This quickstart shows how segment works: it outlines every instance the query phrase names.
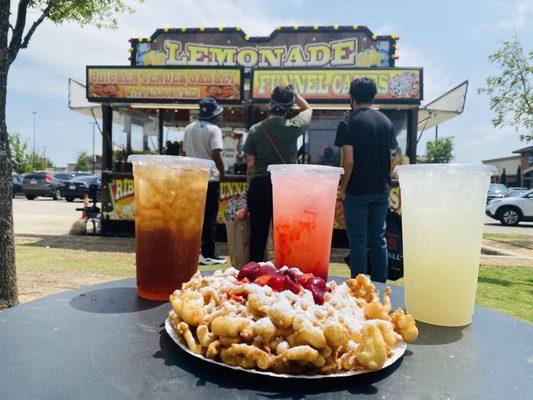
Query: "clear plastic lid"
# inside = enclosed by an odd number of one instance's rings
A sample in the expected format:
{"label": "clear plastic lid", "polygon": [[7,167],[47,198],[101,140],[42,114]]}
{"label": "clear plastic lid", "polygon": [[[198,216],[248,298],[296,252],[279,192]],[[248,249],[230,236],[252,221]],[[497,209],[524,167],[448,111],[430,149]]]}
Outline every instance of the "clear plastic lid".
{"label": "clear plastic lid", "polygon": [[442,173],[459,174],[464,173],[466,174],[474,172],[483,173],[489,176],[496,175],[497,171],[496,167],[492,165],[478,164],[445,163],[441,164],[421,164],[399,165],[394,169],[400,174],[418,174],[435,172],[438,173]]}
{"label": "clear plastic lid", "polygon": [[273,175],[291,175],[314,174],[335,174],[339,175],[344,173],[343,168],[328,166],[309,164],[275,164],[268,166],[268,171]]}
{"label": "clear plastic lid", "polygon": [[196,169],[209,170],[215,167],[215,164],[213,160],[202,159],[198,158],[166,155],[130,155],[127,161],[135,165],[159,165],[174,168],[181,168]]}

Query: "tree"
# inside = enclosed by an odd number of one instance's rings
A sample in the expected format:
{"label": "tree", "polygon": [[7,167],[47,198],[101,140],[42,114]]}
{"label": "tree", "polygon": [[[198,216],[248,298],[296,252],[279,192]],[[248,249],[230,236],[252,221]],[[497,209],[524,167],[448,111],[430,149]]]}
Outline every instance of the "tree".
{"label": "tree", "polygon": [[32,170],[36,171],[35,170],[39,171],[44,170],[48,168],[52,168],[54,167],[53,163],[48,157],[36,155],[33,161],[32,162]]}
{"label": "tree", "polygon": [[522,167],[518,166],[516,174],[516,176],[514,184],[515,187],[520,187],[522,186],[521,173],[521,168]]}
{"label": "tree", "polygon": [[500,183],[506,185],[507,185],[507,176],[505,168],[504,168],[500,177]]}
{"label": "tree", "polygon": [[89,171],[89,170],[91,159],[87,152],[83,151],[82,151],[78,153],[76,164],[74,168],[75,171]]}
{"label": "tree", "polygon": [[520,135],[520,140],[533,141],[533,89],[532,85],[533,71],[533,51],[528,51],[526,55],[515,32],[512,40],[502,42],[502,47],[488,57],[489,61],[501,70],[500,76],[491,76],[486,79],[486,87],[480,88],[477,92],[489,94],[490,100],[490,107],[496,114],[492,121],[493,127],[500,128],[506,125],[512,127],[518,132],[523,130],[524,133]]}
{"label": "tree", "polygon": [[[31,39],[40,25],[47,20],[57,24],[72,21],[82,25],[93,24],[100,28],[105,27],[114,28],[118,25],[114,16],[118,13],[131,10],[124,0],[18,0],[16,16],[11,21],[11,0],[2,0],[0,7],[0,242],[0,309],[18,304],[15,262],[12,205],[11,154],[8,138],[6,118],[7,85],[8,73],[20,51],[27,48]],[[39,16],[32,24],[27,23],[28,10]]]}
{"label": "tree", "polygon": [[11,156],[12,170],[20,174],[32,171],[33,170],[32,161],[32,156],[28,150],[28,144],[27,140],[23,140],[18,133],[9,134],[9,141]]}
{"label": "tree", "polygon": [[436,138],[434,141],[429,141],[426,143],[426,147],[427,163],[448,163],[452,161],[454,157],[453,154],[454,145],[453,141],[453,137],[444,137],[440,138]]}

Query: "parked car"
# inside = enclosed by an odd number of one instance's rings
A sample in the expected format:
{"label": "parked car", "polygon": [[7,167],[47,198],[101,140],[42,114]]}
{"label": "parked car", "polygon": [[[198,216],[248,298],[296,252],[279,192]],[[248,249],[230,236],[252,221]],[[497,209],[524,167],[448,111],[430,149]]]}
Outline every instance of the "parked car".
{"label": "parked car", "polygon": [[22,193],[22,178],[19,174],[15,173],[12,173],[13,192],[13,196],[14,198],[16,194]]}
{"label": "parked car", "polygon": [[522,221],[533,221],[533,190],[528,190],[527,192],[516,197],[498,198],[490,201],[486,208],[486,214],[492,218],[500,221],[503,225],[512,226],[516,225]]}
{"label": "parked car", "polygon": [[529,189],[525,187],[508,187],[504,194],[504,197],[516,197],[528,191]]}
{"label": "parked car", "polygon": [[97,194],[97,198],[101,197],[100,196],[101,190],[101,179],[100,175],[91,175],[87,176],[79,176],[70,180],[60,189],[62,197],[64,197],[68,202],[72,202],[77,198],[83,198],[85,194],[90,195],[90,186],[96,185]]}
{"label": "parked car", "polygon": [[60,189],[63,185],[62,181],[55,178],[56,173],[50,172],[33,172],[25,175],[23,179],[23,192],[28,200],[33,200],[37,197],[50,197],[56,200],[61,199]]}
{"label": "parked car", "polygon": [[504,197],[504,194],[507,188],[506,185],[497,183],[491,183],[489,187],[489,188],[487,196],[487,203],[492,200],[496,198],[500,198]]}
{"label": "parked car", "polygon": [[79,172],[75,171],[73,172],[65,172],[55,173],[54,177],[64,183],[70,180],[79,176],[90,176],[91,174],[87,172]]}

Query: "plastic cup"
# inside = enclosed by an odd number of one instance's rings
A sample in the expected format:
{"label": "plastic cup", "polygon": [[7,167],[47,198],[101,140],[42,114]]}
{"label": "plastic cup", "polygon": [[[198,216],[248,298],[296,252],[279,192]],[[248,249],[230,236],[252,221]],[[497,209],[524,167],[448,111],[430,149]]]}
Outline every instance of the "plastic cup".
{"label": "plastic cup", "polygon": [[329,266],[336,197],[340,174],[344,169],[328,166],[293,164],[269,165],[273,189],[273,207],[275,264],[279,267],[283,266],[296,267],[306,273],[312,273],[327,280]]}
{"label": "plastic cup", "polygon": [[476,293],[486,198],[491,175],[496,171],[493,166],[458,164],[420,164],[418,165],[404,165],[396,167],[399,177],[401,193],[404,264],[404,284],[406,308],[416,320],[436,325],[449,326],[464,326],[471,323]]}
{"label": "plastic cup", "polygon": [[214,165],[214,161],[185,157],[150,155],[132,155],[127,160],[133,164],[135,205],[136,257],[136,271],[138,295],[151,300],[168,300],[170,294],[191,278],[197,270],[209,172]]}

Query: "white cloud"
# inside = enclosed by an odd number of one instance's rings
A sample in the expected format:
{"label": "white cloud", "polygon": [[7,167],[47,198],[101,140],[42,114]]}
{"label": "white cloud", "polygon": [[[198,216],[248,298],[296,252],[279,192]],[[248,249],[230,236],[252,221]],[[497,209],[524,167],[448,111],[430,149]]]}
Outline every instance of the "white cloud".
{"label": "white cloud", "polygon": [[530,22],[533,17],[533,1],[520,1],[514,6],[514,11],[510,17],[505,18],[501,19],[498,23],[499,28],[511,30],[515,29],[519,29],[523,28],[529,19]]}
{"label": "white cloud", "polygon": [[469,147],[476,146],[486,146],[501,143],[511,138],[515,138],[519,135],[511,128],[505,127],[501,129],[495,128],[490,125],[483,125],[485,126],[480,126],[473,129],[473,137],[465,141],[464,145]]}
{"label": "white cloud", "polygon": [[479,24],[473,27],[473,32],[476,33],[481,34],[496,28],[500,30],[528,30],[529,26],[527,22],[533,19],[533,0],[524,0],[522,1],[518,1],[512,4],[508,2],[499,2],[491,4],[492,8],[496,9],[495,14],[499,19]]}
{"label": "white cloud", "polygon": [[388,20],[385,20],[381,25],[377,26],[375,30],[373,30],[374,33],[378,35],[385,35],[398,34],[397,29],[395,25],[392,21]]}
{"label": "white cloud", "polygon": [[[133,1],[129,2],[138,10],[134,14],[119,16],[119,27],[116,31],[100,30],[92,26],[81,27],[72,23],[58,25],[43,23],[38,29],[28,48],[20,52],[17,64],[28,60],[50,69],[39,70],[39,80],[53,81],[59,78],[66,80],[70,76],[84,81],[84,65],[93,64],[111,65],[116,64],[128,65],[128,39],[132,37],[148,37],[159,27],[240,26],[250,36],[270,34],[278,24],[294,24],[300,22],[291,17],[272,15],[260,5],[250,2],[244,4],[229,0],[210,1],[206,0],[153,0],[140,5]],[[25,82],[27,74],[17,74],[10,80],[11,88],[18,90],[30,86]],[[56,89],[49,93],[58,94],[56,82]],[[31,14],[30,17],[37,18],[38,14]],[[20,67],[16,64],[15,69]]]}
{"label": "white cloud", "polygon": [[414,46],[400,42],[398,51],[399,59],[396,63],[397,66],[414,67],[423,67],[424,93],[424,102],[427,103],[434,99],[453,87],[457,83],[453,80],[451,75],[444,70],[440,65],[446,65],[436,55],[431,53],[431,50],[425,49],[420,49]]}

